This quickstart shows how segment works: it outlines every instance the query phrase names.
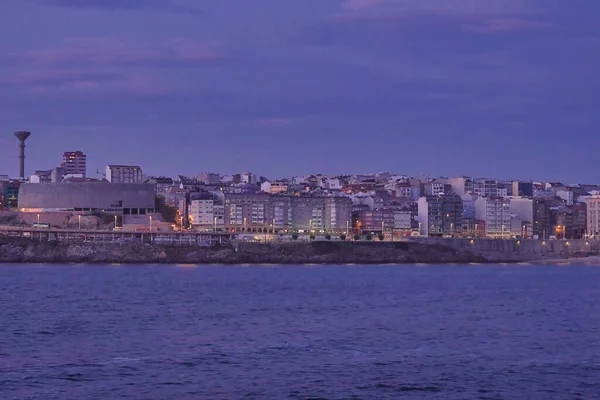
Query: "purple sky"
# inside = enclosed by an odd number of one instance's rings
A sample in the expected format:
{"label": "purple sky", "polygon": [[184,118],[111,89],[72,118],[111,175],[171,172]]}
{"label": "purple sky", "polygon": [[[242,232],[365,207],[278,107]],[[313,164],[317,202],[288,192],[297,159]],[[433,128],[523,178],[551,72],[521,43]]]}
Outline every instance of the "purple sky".
{"label": "purple sky", "polygon": [[0,174],[18,175],[15,130],[32,130],[27,147],[27,173],[57,165],[64,150],[83,150],[88,156],[89,174],[109,163],[137,163],[149,174],[195,174],[200,171],[237,172],[247,170],[273,177],[296,174],[392,171],[412,175],[464,175],[597,182],[596,156],[600,141],[600,10],[595,0],[83,0],[2,0],[0,21]]}

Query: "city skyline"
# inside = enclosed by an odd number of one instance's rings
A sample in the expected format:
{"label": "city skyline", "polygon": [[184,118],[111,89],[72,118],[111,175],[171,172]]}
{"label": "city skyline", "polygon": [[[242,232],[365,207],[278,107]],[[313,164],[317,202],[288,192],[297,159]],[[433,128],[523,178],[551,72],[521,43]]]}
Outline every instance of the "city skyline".
{"label": "city skyline", "polygon": [[[599,145],[600,118],[593,108],[599,103],[600,36],[594,31],[600,12],[590,0],[554,3],[540,0],[499,0],[477,4],[465,1],[370,0],[281,2],[265,0],[258,6],[243,2],[196,1],[8,0],[0,19],[0,129],[0,173],[17,177],[18,153],[13,131],[26,130],[33,132],[27,143],[26,174],[58,166],[63,151],[80,150],[86,152],[89,176],[109,164],[139,164],[147,175],[192,175],[201,171],[252,172],[272,178],[315,173],[342,174],[387,171],[409,175],[454,176],[467,175],[506,179],[523,179],[596,183],[593,148]],[[25,18],[34,25],[25,36],[16,35]]]}

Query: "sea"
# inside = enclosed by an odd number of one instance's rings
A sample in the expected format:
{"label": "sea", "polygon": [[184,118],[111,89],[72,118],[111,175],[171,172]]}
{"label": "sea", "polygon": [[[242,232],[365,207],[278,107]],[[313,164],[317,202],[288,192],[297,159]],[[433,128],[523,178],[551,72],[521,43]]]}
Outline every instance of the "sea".
{"label": "sea", "polygon": [[0,399],[332,399],[600,399],[600,267],[589,266],[479,265],[403,265],[367,266],[355,265],[303,266],[89,265],[0,265]]}

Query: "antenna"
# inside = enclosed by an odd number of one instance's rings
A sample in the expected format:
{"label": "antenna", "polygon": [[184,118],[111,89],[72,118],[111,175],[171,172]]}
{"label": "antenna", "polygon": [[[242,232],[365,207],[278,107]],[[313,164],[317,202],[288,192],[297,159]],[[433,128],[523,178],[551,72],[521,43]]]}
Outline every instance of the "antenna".
{"label": "antenna", "polygon": [[27,138],[31,135],[31,132],[25,131],[18,131],[14,133],[15,137],[19,140],[19,161],[20,159],[19,166],[19,176],[23,181],[25,177],[25,142]]}

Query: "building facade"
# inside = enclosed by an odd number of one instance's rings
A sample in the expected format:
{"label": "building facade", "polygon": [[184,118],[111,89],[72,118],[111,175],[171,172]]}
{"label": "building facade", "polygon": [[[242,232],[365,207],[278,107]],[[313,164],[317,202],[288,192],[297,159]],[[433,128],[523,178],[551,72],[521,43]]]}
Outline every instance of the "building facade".
{"label": "building facade", "polygon": [[111,183],[142,183],[144,180],[142,170],[139,166],[125,165],[107,165],[105,175],[106,180]]}
{"label": "building facade", "polygon": [[511,235],[511,222],[510,201],[511,200],[499,197],[480,197],[475,201],[476,215],[476,219],[485,221],[486,229],[486,236],[492,238],[509,238]]}
{"label": "building facade", "polygon": [[462,226],[463,220],[463,209],[462,198],[455,194],[445,194],[445,195],[421,197],[418,201],[418,211],[419,233],[421,235],[435,237],[452,237],[457,235]]}
{"label": "building facade", "polygon": [[79,151],[71,151],[65,152],[63,154],[61,166],[63,170],[64,175],[82,175],[84,179],[87,177],[87,157],[83,152]]}
{"label": "building facade", "polygon": [[18,207],[21,212],[32,213],[65,211],[84,212],[96,211],[122,215],[143,215],[154,212],[155,204],[154,184],[111,184],[104,182],[81,182],[79,183],[25,183],[20,185],[18,199]]}
{"label": "building facade", "polygon": [[587,222],[586,227],[587,231],[587,235],[596,238],[600,237],[600,195],[594,195],[584,199],[587,206]]}

